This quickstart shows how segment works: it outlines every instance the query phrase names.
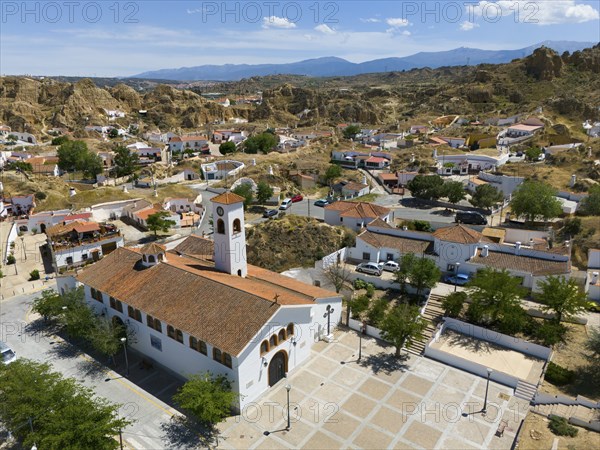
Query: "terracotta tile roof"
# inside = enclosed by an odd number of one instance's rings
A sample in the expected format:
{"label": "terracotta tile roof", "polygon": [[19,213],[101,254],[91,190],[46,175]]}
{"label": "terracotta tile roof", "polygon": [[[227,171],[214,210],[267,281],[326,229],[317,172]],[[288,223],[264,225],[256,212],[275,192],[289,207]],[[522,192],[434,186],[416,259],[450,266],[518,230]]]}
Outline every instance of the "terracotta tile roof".
{"label": "terracotta tile roof", "polygon": [[471,263],[489,266],[498,269],[502,269],[513,270],[532,274],[536,276],[543,275],[551,275],[562,274],[570,272],[570,267],[566,261],[558,261],[541,259],[532,257],[492,251],[489,252],[487,257],[481,257],[479,249],[475,256],[469,260]]}
{"label": "terracotta tile roof", "polygon": [[348,182],[344,187],[344,189],[351,190],[358,192],[362,190],[363,189],[368,187],[368,185],[356,182]]}
{"label": "terracotta tile roof", "polygon": [[465,244],[473,244],[481,242],[483,240],[487,241],[481,233],[476,231],[461,224],[458,224],[453,226],[441,228],[433,232],[433,236],[443,241]]}
{"label": "terracotta tile roof", "polygon": [[98,223],[94,222],[73,222],[73,228],[76,232],[81,233],[89,232],[94,231],[99,231],[100,227]]}
{"label": "terracotta tile roof", "polygon": [[150,215],[154,214],[159,212],[159,210],[152,207],[152,208],[145,209],[141,211],[136,212],[133,214],[143,220],[147,220]]}
{"label": "terracotta tile roof", "polygon": [[398,179],[398,175],[394,173],[382,173],[377,176],[382,180],[387,181],[397,181]]}
{"label": "terracotta tile roof", "polygon": [[149,202],[145,200],[137,200],[123,208],[123,211],[127,211],[133,213],[144,209],[152,206],[152,203]]}
{"label": "terracotta tile roof", "polygon": [[[148,268],[143,268],[140,263],[140,254],[132,249],[119,248],[93,265],[83,270],[78,276],[79,281],[161,320],[165,334],[167,323],[232,355],[238,355],[282,305],[239,288],[238,284],[243,284],[243,278],[219,273],[210,268],[200,266],[197,261],[174,255],[170,256],[168,262],[163,262]],[[222,281],[236,281],[230,285]],[[211,277],[212,273],[221,277]]]}
{"label": "terracotta tile roof", "polygon": [[426,252],[429,247],[434,244],[430,241],[418,240],[378,233],[367,230],[357,236],[357,238],[376,248],[390,248],[399,250],[402,253],[410,253],[421,254]]}
{"label": "terracotta tile roof", "polygon": [[387,162],[388,160],[384,158],[372,156],[373,157],[368,158],[366,162],[369,163],[380,163]]}
{"label": "terracotta tile roof", "polygon": [[325,209],[339,211],[341,212],[340,217],[370,218],[374,219],[380,217],[384,216],[390,213],[389,209],[381,206],[365,202],[360,202],[338,201],[325,206]]}
{"label": "terracotta tile roof", "polygon": [[149,243],[145,245],[140,249],[140,253],[145,254],[156,254],[165,253],[166,251],[166,247],[162,245],[152,242],[154,243]]}
{"label": "terracotta tile roof", "polygon": [[394,229],[394,227],[388,223],[384,221],[381,218],[377,218],[368,224],[368,226],[373,226],[377,227],[390,229]]}
{"label": "terracotta tile roof", "polygon": [[67,223],[60,223],[46,229],[46,234],[49,236],[56,236],[65,234],[70,232],[74,230],[79,233],[83,233],[87,232],[100,230],[99,224],[95,222],[89,222],[74,221]]}
{"label": "terracotta tile roof", "polygon": [[474,184],[479,185],[489,184],[490,183],[486,181],[478,178],[474,178],[469,181]]}
{"label": "terracotta tile roof", "polygon": [[175,247],[173,251],[177,253],[202,259],[209,260],[213,259],[214,249],[214,241],[193,235],[190,235],[189,237]]}
{"label": "terracotta tile roof", "polygon": [[224,193],[212,198],[211,201],[217,203],[225,204],[227,205],[231,204],[244,202],[244,198],[232,192],[228,191]]}

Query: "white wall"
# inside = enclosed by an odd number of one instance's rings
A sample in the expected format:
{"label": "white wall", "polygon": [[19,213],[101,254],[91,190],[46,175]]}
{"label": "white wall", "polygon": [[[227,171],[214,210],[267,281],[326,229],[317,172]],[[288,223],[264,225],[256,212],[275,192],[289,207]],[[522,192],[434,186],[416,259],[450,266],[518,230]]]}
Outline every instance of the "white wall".
{"label": "white wall", "polygon": [[57,251],[54,252],[57,266],[59,268],[64,267],[69,265],[66,258],[71,257],[72,261],[71,265],[77,265],[83,262],[82,254],[87,254],[88,256],[86,261],[93,261],[92,252],[97,250],[101,258],[103,255],[102,246],[116,241],[117,247],[123,247],[124,243],[124,240],[122,236],[116,236],[113,238],[107,239],[82,245],[76,247],[72,247]]}
{"label": "white wall", "polygon": [[131,205],[136,202],[142,200],[140,197],[136,199],[118,201],[93,205],[90,209],[91,209],[93,220],[99,222],[104,222],[109,220],[113,217],[120,218],[123,214],[123,208],[127,206]]}

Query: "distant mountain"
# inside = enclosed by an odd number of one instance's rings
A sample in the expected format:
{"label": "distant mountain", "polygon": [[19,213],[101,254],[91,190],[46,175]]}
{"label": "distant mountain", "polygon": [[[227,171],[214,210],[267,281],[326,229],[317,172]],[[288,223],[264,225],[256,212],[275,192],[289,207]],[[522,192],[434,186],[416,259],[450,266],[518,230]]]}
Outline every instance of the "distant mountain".
{"label": "distant mountain", "polygon": [[422,52],[404,57],[379,59],[360,63],[353,63],[338,57],[326,57],[301,61],[295,63],[250,65],[246,64],[207,65],[192,67],[185,67],[177,69],[164,69],[145,72],[129,77],[134,78],[186,81],[211,80],[218,81],[234,81],[255,76],[262,76],[284,74],[302,75],[314,77],[341,76],[349,76],[367,73],[409,70],[415,68],[429,67],[436,68],[448,66],[476,65],[485,63],[494,64],[507,63],[514,59],[521,58],[531,55],[535,49],[544,46],[551,48],[561,54],[566,51],[572,52],[594,46],[595,42],[545,41],[531,46],[515,50],[485,50],[463,47],[447,51],[433,52]]}

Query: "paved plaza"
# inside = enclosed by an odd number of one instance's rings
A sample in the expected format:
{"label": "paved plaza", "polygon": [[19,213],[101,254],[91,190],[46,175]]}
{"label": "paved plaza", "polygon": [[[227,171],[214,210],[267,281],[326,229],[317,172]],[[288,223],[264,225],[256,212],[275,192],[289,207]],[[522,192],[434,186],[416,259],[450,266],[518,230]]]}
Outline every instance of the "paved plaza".
{"label": "paved plaza", "polygon": [[[486,416],[482,412],[487,380],[422,357],[412,356],[399,360],[393,356],[393,347],[384,347],[374,339],[363,339],[362,361],[357,361],[359,338],[353,331],[337,330],[336,342],[328,344],[321,342],[314,346],[312,358],[304,365],[271,389],[259,402],[249,405],[240,415],[230,418],[219,426],[219,448],[254,448],[258,449],[293,448],[333,449],[338,448],[423,448],[460,449],[483,448],[510,449],[520,423],[528,409],[528,402],[512,397],[513,389],[490,382]],[[287,432],[287,392],[284,386],[289,383],[291,387],[290,393],[291,429]],[[502,437],[494,436],[501,420],[506,420],[508,424]]]}

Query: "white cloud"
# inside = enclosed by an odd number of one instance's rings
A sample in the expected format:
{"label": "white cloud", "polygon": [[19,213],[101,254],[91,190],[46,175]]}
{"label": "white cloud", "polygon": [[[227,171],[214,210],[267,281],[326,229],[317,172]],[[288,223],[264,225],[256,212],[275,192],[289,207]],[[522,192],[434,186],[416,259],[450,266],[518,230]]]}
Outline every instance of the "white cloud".
{"label": "white cloud", "polygon": [[361,18],[360,21],[364,23],[380,23],[381,21],[381,19],[375,18]]}
{"label": "white cloud", "polygon": [[296,28],[296,24],[288,20],[287,18],[274,16],[264,17],[263,20],[262,27],[266,29],[270,28],[274,28],[289,29]]}
{"label": "white cloud", "polygon": [[396,28],[405,27],[410,25],[410,23],[407,19],[399,18],[386,18],[386,23],[392,27]]}
{"label": "white cloud", "polygon": [[480,25],[476,23],[466,20],[460,24],[460,30],[465,31],[470,31],[474,29],[474,28],[478,28]]}
{"label": "white cloud", "polygon": [[333,35],[337,32],[326,24],[320,24],[313,29],[324,34]]}
{"label": "white cloud", "polygon": [[511,16],[521,23],[527,23],[541,25],[549,25],[571,23],[582,23],[600,19],[600,12],[591,5],[577,2],[577,0],[539,0],[535,1],[527,0],[499,0],[495,2],[483,0],[476,4],[468,5],[469,17],[482,17],[484,21],[495,22],[502,16]]}
{"label": "white cloud", "polygon": [[406,30],[404,30],[401,34],[405,36],[411,36],[412,33],[410,31]]}

